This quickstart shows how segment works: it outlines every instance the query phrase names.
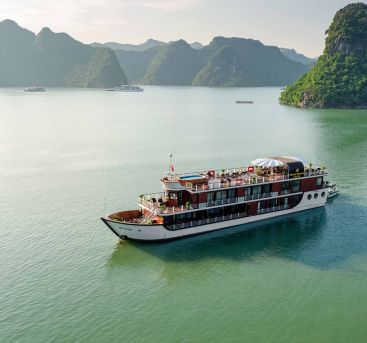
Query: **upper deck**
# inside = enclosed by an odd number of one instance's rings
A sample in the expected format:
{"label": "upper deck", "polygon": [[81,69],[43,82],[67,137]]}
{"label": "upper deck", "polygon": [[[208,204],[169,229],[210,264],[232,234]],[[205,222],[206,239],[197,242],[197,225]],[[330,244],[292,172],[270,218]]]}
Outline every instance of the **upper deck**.
{"label": "upper deck", "polygon": [[[291,183],[286,181],[292,181],[316,178],[327,175],[326,168],[310,165],[302,166],[302,169],[297,168],[293,170],[290,168],[260,168],[242,167],[218,170],[213,170],[189,173],[171,174],[160,180],[164,189],[164,193],[148,194],[144,194],[140,196],[139,202],[141,206],[149,210],[153,210],[157,213],[164,214],[170,214],[191,211],[219,206],[224,206],[232,204],[249,202],[262,199],[268,199],[282,197],[286,197],[289,195],[302,194],[299,185],[295,188],[289,186],[284,188],[272,186],[267,187],[267,191],[257,191],[256,194],[245,193],[242,189],[258,185]],[[233,192],[228,194],[228,198],[213,201],[205,200],[196,200],[200,202],[193,203],[196,194],[207,193],[212,191],[229,190],[234,188]],[[170,196],[183,191],[190,196],[185,196],[181,204],[175,200]],[[171,204],[177,202],[177,206]]]}

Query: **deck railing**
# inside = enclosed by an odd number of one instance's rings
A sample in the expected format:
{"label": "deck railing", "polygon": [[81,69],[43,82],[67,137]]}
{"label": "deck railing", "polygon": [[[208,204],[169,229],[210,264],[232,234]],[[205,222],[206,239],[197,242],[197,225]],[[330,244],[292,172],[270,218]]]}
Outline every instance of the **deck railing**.
{"label": "deck railing", "polygon": [[209,178],[207,183],[203,184],[192,184],[189,182],[186,183],[186,188],[193,192],[209,190],[216,189],[224,189],[232,187],[238,187],[248,185],[253,185],[267,183],[276,181],[293,180],[298,178],[314,176],[318,176],[327,175],[327,171],[325,170],[314,171],[310,170],[305,170],[305,172],[297,176],[286,174],[277,174],[266,176],[243,176],[236,178],[231,178],[231,181],[226,180],[228,179],[217,177]]}
{"label": "deck railing", "polygon": [[[249,216],[249,214],[245,212],[238,212],[232,214],[219,216],[203,219],[193,220],[181,223],[171,224],[165,226],[170,230],[176,230],[194,227],[197,226],[209,224],[230,220],[242,218]],[[256,214],[262,214],[274,212],[290,208],[288,204],[284,204],[286,205],[272,207],[258,210]]]}
{"label": "deck railing", "polygon": [[268,213],[277,211],[282,210],[288,209],[289,207],[289,205],[287,204],[283,205],[277,206],[261,209],[258,209],[257,213],[260,214]]}
{"label": "deck railing", "polygon": [[248,216],[248,214],[244,212],[237,212],[239,213],[234,213],[232,214],[214,217],[210,218],[194,220],[182,223],[172,224],[165,226],[169,229],[172,230],[176,230],[188,228],[196,226],[204,225],[229,220],[242,218]]}
{"label": "deck railing", "polygon": [[245,196],[204,202],[205,203],[194,204],[190,204],[178,206],[173,206],[167,207],[162,204],[159,200],[161,199],[163,202],[164,193],[155,193],[156,196],[160,194],[162,195],[162,198],[154,197],[151,199],[144,198],[144,197],[139,200],[140,204],[144,206],[150,210],[158,214],[171,214],[188,212],[194,210],[203,209],[207,209],[218,206],[242,203],[253,200],[264,199],[271,199],[276,198],[281,195],[283,195],[299,193],[299,191],[295,192],[288,190],[284,190],[280,192],[275,192],[256,194]]}

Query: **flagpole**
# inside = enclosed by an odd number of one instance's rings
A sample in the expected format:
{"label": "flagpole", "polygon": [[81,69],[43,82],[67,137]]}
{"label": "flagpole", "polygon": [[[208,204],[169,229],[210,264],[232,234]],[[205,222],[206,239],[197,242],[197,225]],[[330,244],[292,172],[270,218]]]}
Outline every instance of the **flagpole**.
{"label": "flagpole", "polygon": [[172,180],[172,173],[174,170],[172,159],[173,158],[173,154],[171,153],[170,152],[169,159],[169,174],[171,178],[171,182]]}

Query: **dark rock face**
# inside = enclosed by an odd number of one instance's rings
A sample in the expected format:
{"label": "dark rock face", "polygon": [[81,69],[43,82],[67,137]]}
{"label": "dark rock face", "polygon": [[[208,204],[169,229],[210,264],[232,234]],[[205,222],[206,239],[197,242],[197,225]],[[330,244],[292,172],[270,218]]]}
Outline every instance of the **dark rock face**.
{"label": "dark rock face", "polygon": [[302,107],[329,108],[365,108],[367,104],[367,5],[363,3],[354,3],[347,6],[337,12],[328,30],[323,54],[318,60],[313,69],[298,80],[294,85],[287,87],[285,91],[281,94],[280,103]]}

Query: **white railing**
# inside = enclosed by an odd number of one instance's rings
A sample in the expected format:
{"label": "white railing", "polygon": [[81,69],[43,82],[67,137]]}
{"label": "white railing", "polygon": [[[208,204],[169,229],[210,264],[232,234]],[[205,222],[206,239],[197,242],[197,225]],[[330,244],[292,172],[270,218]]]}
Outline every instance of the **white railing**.
{"label": "white railing", "polygon": [[293,192],[289,190],[278,192],[274,192],[257,194],[234,198],[224,199],[213,201],[208,201],[203,203],[195,204],[190,204],[178,206],[167,207],[163,205],[159,202],[154,202],[146,200],[143,198],[140,199],[140,204],[153,211],[157,214],[170,214],[188,212],[193,210],[213,208],[213,207],[234,204],[244,203],[248,201],[254,200],[265,199],[265,198],[269,199],[276,198],[280,195],[294,194],[299,192]]}
{"label": "white railing", "polygon": [[248,216],[245,212],[237,212],[239,213],[228,214],[230,215],[225,215],[209,218],[203,219],[193,220],[183,223],[173,224],[167,225],[167,228],[171,230],[176,230],[198,226],[203,225],[230,220],[242,218]]}
{"label": "white railing", "polygon": [[290,175],[284,175],[274,176],[276,175],[268,177],[258,176],[236,179],[229,182],[222,182],[219,180],[214,182],[209,180],[208,184],[200,184],[192,185],[188,188],[192,191],[198,191],[218,189],[223,189],[231,187],[235,187],[247,185],[258,184],[279,180],[288,180]]}
{"label": "white railing", "polygon": [[289,207],[289,205],[287,204],[284,205],[276,206],[268,208],[260,209],[258,209],[257,214],[261,214],[273,212],[288,209]]}

